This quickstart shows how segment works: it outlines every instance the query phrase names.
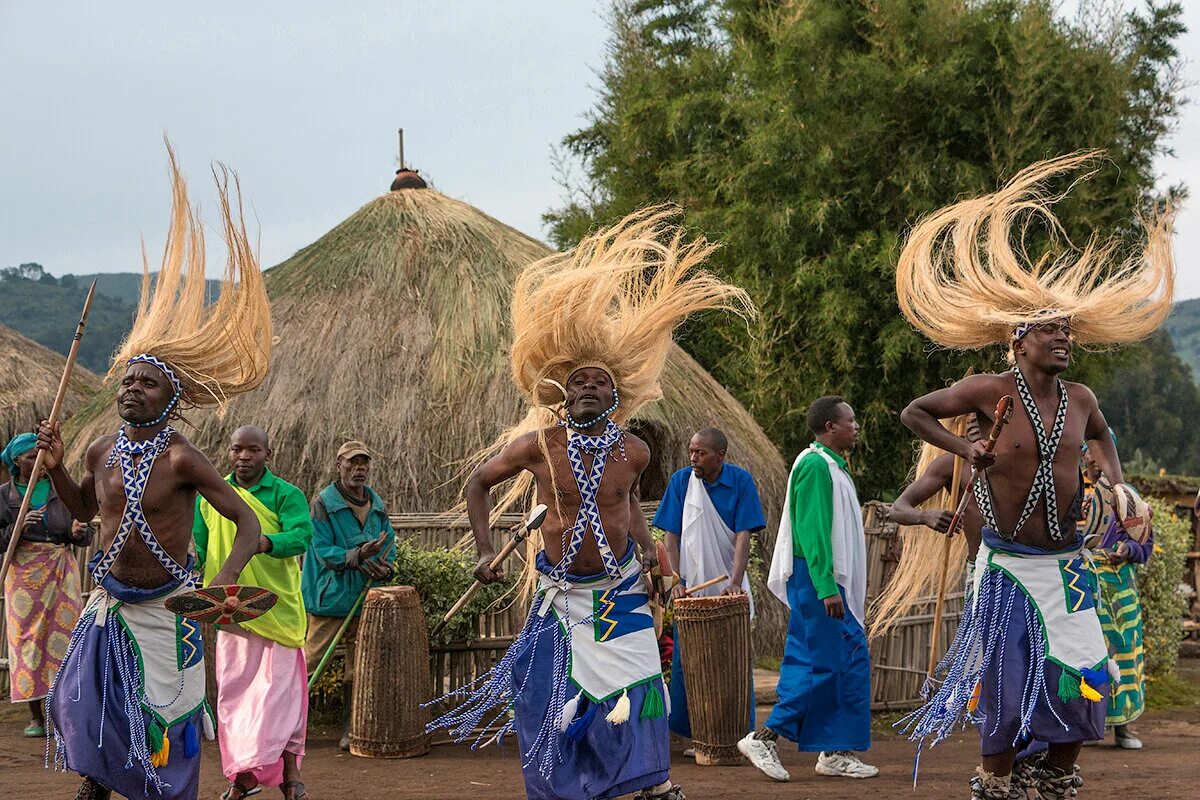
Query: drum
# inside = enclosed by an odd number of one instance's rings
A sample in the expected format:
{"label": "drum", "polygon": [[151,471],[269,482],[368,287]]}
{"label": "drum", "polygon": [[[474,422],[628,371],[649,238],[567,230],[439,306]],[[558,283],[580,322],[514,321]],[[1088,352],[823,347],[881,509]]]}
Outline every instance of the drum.
{"label": "drum", "polygon": [[674,616],[681,647],[681,662],[687,689],[688,708],[697,765],[730,766],[745,763],[737,748],[737,742],[746,735],[750,712],[750,682],[751,678],[749,597],[745,595],[724,595],[712,597],[679,598],[674,601]]}
{"label": "drum", "polygon": [[432,683],[429,670],[428,631],[416,589],[410,586],[390,586],[370,589],[363,604],[356,647],[349,743],[352,755],[379,758],[407,758],[426,754],[430,747],[430,738],[424,729],[431,716],[421,705],[431,699]]}

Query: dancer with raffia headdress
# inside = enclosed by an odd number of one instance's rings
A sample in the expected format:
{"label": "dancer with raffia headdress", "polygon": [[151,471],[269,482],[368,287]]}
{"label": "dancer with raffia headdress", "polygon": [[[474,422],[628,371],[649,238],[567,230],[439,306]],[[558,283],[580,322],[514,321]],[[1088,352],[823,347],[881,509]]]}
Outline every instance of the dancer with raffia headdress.
{"label": "dancer with raffia headdress", "polygon": [[[901,310],[917,329],[942,346],[964,350],[1009,343],[1012,369],[1002,374],[972,376],[911,402],[901,419],[924,440],[965,459],[982,473],[972,489],[984,522],[975,576],[974,599],[939,670],[943,680],[926,705],[902,722],[914,739],[940,741],[966,716],[980,725],[983,761],[972,783],[972,797],[999,800],[1022,796],[1010,776],[1018,745],[1030,738],[1050,743],[1036,771],[1036,788],[1043,800],[1071,797],[1079,783],[1074,765],[1082,742],[1102,738],[1111,665],[1100,626],[1090,572],[1076,529],[1081,493],[1079,450],[1088,440],[1103,471],[1126,493],[1120,463],[1094,394],[1086,386],[1061,380],[1076,345],[1108,345],[1137,341],[1151,334],[1169,315],[1174,281],[1170,213],[1147,220],[1145,246],[1124,261],[1118,258],[1119,243],[1093,237],[1082,250],[1061,249],[1030,264],[1025,246],[1036,222],[1054,248],[1063,230],[1051,212],[1046,181],[1091,162],[1098,154],[1084,152],[1034,164],[997,192],[958,203],[931,214],[913,227],[897,266],[897,294]],[[1020,407],[991,454],[985,445],[952,435],[938,420],[972,412],[987,420],[1002,395],[1013,395]]]}
{"label": "dancer with raffia headdress", "polygon": [[669,780],[668,730],[660,662],[643,574],[657,568],[656,548],[638,503],[638,481],[651,456],[647,444],[621,427],[644,405],[662,396],[659,381],[675,327],[695,311],[720,308],[750,313],[746,293],[698,269],[714,247],[700,239],[686,244],[666,208],[636,212],[613,227],[585,238],[572,252],[551,256],[527,267],[517,279],[512,305],[514,335],[511,356],[515,380],[532,405],[527,417],[496,444],[498,452],[475,470],[466,485],[467,508],[480,557],[476,578],[489,583],[503,576],[489,568],[495,552],[489,525],[490,489],[516,477],[499,509],[524,496],[534,482],[538,500],[550,508],[541,530],[541,551],[528,560],[527,586],[533,587],[532,608],[525,627],[494,669],[446,699],[462,699],[462,705],[431,724],[467,739],[480,725],[501,725],[496,740],[516,731],[528,797],[585,800],[635,793],[644,800],[682,800],[683,792]]}
{"label": "dancer with raffia headdress", "polygon": [[56,741],[55,765],[85,776],[77,800],[109,797],[114,791],[131,798],[148,797],[185,800],[199,795],[200,731],[213,738],[211,711],[205,702],[205,673],[199,624],[166,610],[165,600],[195,587],[194,561],[189,551],[197,492],[238,527],[233,545],[213,584],[232,584],[261,545],[259,519],[203,455],[170,425],[187,408],[216,406],[259,385],[267,373],[271,344],[269,306],[258,265],[247,236],[240,207],[230,208],[227,170],[215,171],[229,256],[222,291],[215,304],[206,306],[203,237],[200,219],[192,212],[183,180],[168,145],[173,191],[171,222],[162,264],[153,292],[147,264],[137,318],[115,356],[109,375],[119,379],[115,403],[123,424],[118,432],[98,438],[86,449],[84,478],[77,484],[62,465],[64,450],[59,430],[43,423],[38,436],[55,490],[76,519],[87,522],[100,512],[100,550],[88,565],[96,585],[71,640],[63,666],[46,702]]}

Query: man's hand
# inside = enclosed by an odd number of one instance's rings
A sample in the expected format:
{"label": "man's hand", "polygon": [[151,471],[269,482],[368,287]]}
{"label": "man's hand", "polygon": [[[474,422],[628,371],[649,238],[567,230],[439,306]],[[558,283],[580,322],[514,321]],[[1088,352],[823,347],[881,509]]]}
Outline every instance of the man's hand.
{"label": "man's hand", "polygon": [[940,533],[946,534],[949,530],[954,514],[950,511],[946,509],[929,509],[922,512],[922,521],[924,525]]}
{"label": "man's hand", "polygon": [[48,470],[57,467],[63,460],[65,449],[61,435],[61,423],[56,423],[52,428],[47,420],[43,420],[39,426],[37,447],[44,452],[43,459],[43,466]]}
{"label": "man's hand", "polygon": [[974,469],[979,470],[985,469],[993,465],[996,461],[996,457],[994,453],[988,451],[985,440],[968,443],[968,447],[963,454],[964,459],[970,463]]}
{"label": "man's hand", "polygon": [[386,544],[387,537],[387,533],[385,532],[376,539],[365,543],[358,546],[360,564],[367,561],[381,552]]}
{"label": "man's hand", "polygon": [[1120,542],[1117,546],[1115,550],[1109,551],[1108,556],[1109,563],[1115,566],[1119,566],[1129,560],[1130,551],[1127,542]]}
{"label": "man's hand", "polygon": [[499,565],[494,569],[490,566],[495,557],[495,553],[481,553],[479,560],[473,574],[475,579],[486,585],[503,580],[505,576],[503,565]]}
{"label": "man's hand", "polygon": [[843,619],[845,614],[845,609],[843,601],[840,594],[824,598],[822,599],[828,616],[835,619]]}
{"label": "man's hand", "polygon": [[367,561],[359,563],[359,571],[372,580],[383,580],[388,578],[392,573],[390,566],[385,563],[374,561]]}
{"label": "man's hand", "polygon": [[642,571],[648,575],[654,570],[659,567],[659,562],[657,552],[657,548],[647,548],[641,553]]}
{"label": "man's hand", "polygon": [[85,542],[90,535],[89,524],[73,520],[71,526],[71,538],[74,542],[79,543]]}
{"label": "man's hand", "polygon": [[676,600],[687,597],[685,588],[680,582],[671,588],[671,598]]}
{"label": "man's hand", "polygon": [[724,595],[741,595],[745,593],[741,585],[740,581],[735,584],[732,580],[723,587],[721,594]]}
{"label": "man's hand", "polygon": [[273,548],[273,544],[267,537],[265,534],[260,534],[258,547],[256,550],[256,554],[270,553]]}
{"label": "man's hand", "polygon": [[31,530],[42,522],[44,514],[44,509],[30,509],[27,513],[24,523],[23,532],[27,532]]}

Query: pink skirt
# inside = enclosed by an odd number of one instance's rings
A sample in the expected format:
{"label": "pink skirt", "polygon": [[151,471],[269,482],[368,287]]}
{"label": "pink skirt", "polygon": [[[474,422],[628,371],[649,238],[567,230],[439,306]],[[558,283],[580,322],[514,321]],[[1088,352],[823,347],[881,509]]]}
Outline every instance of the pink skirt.
{"label": "pink skirt", "polygon": [[283,781],[283,755],[284,751],[295,754],[298,766],[304,754],[308,707],[308,698],[305,661],[302,649],[288,647],[237,627],[222,628],[217,633],[215,668],[218,689],[218,736],[223,772],[231,782],[238,773],[249,772],[264,786],[277,788]]}

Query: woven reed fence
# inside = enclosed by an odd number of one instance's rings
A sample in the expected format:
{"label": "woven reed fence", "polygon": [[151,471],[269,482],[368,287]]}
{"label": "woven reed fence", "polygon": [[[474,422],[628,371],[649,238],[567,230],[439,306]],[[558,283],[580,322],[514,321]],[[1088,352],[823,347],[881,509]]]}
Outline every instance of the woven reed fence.
{"label": "woven reed fence", "polygon": [[[871,645],[874,709],[901,709],[919,704],[919,690],[925,674],[932,624],[932,596],[908,617],[898,622],[892,633]],[[492,667],[522,627],[527,611],[526,605],[514,601],[480,616],[475,623],[475,635],[469,640],[431,647],[430,660],[432,681],[431,696],[440,696],[451,689],[469,683]],[[885,519],[886,505],[872,501],[863,507],[868,549],[868,603],[883,589],[898,563],[900,552],[896,526]],[[398,537],[427,548],[452,547],[470,531],[466,519],[444,514],[401,514],[390,517]],[[962,610],[962,575],[955,571],[951,576],[940,638],[942,652],[953,636]],[[4,614],[0,615],[0,683],[0,693],[8,693],[7,645]],[[95,549],[76,550],[84,593],[91,592],[92,582],[84,567]],[[521,517],[508,515],[500,519],[492,531],[497,542]],[[506,565],[509,574],[517,574],[523,566],[524,556],[519,547]],[[213,631],[206,625],[205,647],[213,653]],[[214,705],[211,657],[209,660],[210,698]],[[654,504],[643,504],[647,514],[653,514]]]}

